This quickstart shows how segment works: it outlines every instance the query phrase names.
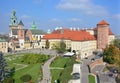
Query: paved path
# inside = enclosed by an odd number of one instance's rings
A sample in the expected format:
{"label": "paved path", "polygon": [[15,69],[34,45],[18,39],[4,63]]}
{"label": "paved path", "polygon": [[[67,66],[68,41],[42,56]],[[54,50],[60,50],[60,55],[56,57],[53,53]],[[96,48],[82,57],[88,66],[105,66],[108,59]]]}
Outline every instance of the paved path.
{"label": "paved path", "polygon": [[89,73],[88,65],[91,61],[91,59],[95,56],[93,55],[91,56],[89,56],[88,59],[82,59],[81,70],[81,83],[89,83],[88,77]]}
{"label": "paved path", "polygon": [[81,67],[80,69],[81,65],[82,64],[74,64],[73,67],[72,75],[74,73],[80,73],[80,79],[72,79],[67,83],[81,83]]}
{"label": "paved path", "polygon": [[14,63],[12,64],[21,65],[23,66],[14,70],[16,71],[22,69],[28,66],[28,65],[23,64]]}
{"label": "paved path", "polygon": [[42,67],[43,73],[43,80],[40,82],[38,83],[51,83],[51,79],[50,68],[49,69],[50,63],[57,57],[55,56],[53,57],[46,62]]}
{"label": "paved path", "polygon": [[81,83],[89,83],[88,78],[89,73],[88,66],[89,61],[85,59],[84,59],[81,65],[81,75],[82,73],[81,78]]}

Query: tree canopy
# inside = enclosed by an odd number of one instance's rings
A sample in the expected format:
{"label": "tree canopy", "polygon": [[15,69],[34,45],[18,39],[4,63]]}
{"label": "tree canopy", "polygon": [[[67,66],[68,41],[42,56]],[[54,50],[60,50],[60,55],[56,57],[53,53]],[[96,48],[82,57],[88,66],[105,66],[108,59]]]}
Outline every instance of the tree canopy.
{"label": "tree canopy", "polygon": [[115,39],[113,42],[114,45],[120,49],[120,39]]}
{"label": "tree canopy", "polygon": [[45,45],[46,49],[49,49],[50,44],[49,40],[46,40],[46,47]]}
{"label": "tree canopy", "polygon": [[113,64],[119,62],[120,58],[120,50],[115,46],[111,44],[112,45],[108,45],[110,46],[104,49],[103,60],[108,63]]}
{"label": "tree canopy", "polygon": [[22,61],[20,62],[24,62],[29,64],[33,64],[45,62],[48,58],[48,56],[43,54],[38,54],[29,53],[25,54],[22,58]]}
{"label": "tree canopy", "polygon": [[60,41],[58,44],[58,45],[55,46],[55,50],[56,49],[58,53],[64,53],[66,50],[66,45],[64,41]]}

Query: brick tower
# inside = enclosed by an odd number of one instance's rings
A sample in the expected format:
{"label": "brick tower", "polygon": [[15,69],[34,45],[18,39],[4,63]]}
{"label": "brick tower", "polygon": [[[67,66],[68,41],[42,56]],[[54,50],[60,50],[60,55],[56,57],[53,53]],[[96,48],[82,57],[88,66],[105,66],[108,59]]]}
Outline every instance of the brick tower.
{"label": "brick tower", "polygon": [[100,21],[97,25],[97,47],[98,49],[102,49],[106,48],[106,47],[108,44],[108,40],[109,28],[109,24],[104,20]]}

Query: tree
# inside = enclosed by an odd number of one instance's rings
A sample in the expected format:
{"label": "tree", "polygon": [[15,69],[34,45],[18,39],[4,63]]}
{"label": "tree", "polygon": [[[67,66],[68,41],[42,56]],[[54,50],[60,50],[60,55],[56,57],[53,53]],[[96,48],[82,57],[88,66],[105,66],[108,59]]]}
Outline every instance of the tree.
{"label": "tree", "polygon": [[109,44],[109,48],[108,46],[105,50],[104,48],[103,59],[104,61],[110,64],[118,63],[120,59],[120,50],[115,46],[111,44],[110,46]]}
{"label": "tree", "polygon": [[13,77],[15,72],[15,67],[13,67],[13,68],[9,70],[7,77]]}
{"label": "tree", "polygon": [[0,83],[7,77],[7,70],[5,68],[7,65],[2,52],[0,52]]}
{"label": "tree", "polygon": [[60,41],[59,46],[55,49],[57,49],[58,53],[64,53],[66,50],[66,45],[64,41]]}
{"label": "tree", "polygon": [[115,39],[113,42],[114,45],[120,49],[120,39]]}
{"label": "tree", "polygon": [[50,44],[49,40],[46,40],[46,47],[45,45],[46,49],[49,49]]}

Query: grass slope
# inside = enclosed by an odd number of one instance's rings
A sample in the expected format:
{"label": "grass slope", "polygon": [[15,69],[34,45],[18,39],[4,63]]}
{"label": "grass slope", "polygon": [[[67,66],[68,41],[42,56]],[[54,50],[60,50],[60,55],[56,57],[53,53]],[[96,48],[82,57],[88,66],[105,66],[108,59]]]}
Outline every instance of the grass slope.
{"label": "grass slope", "polygon": [[[42,74],[41,63],[33,64],[28,64],[21,62],[22,58],[20,55],[9,55],[5,57],[7,58],[6,59],[8,66],[7,68],[10,69],[14,67],[15,67],[16,70],[14,76],[12,77],[15,79],[15,83],[22,83],[22,80],[21,82],[20,77],[26,74],[30,74],[32,77],[32,79],[33,83],[37,83],[37,80],[40,76],[42,79]],[[24,68],[21,67],[24,67],[22,66],[26,65],[28,66]],[[21,70],[18,68],[22,68]],[[22,56],[24,56],[23,54]],[[18,69],[19,69],[18,71],[17,69]]]}
{"label": "grass slope", "polygon": [[[23,75],[28,74],[30,74],[32,77],[32,81],[35,83],[37,82],[37,78],[38,78],[41,72],[40,71],[40,64],[30,64],[32,65],[28,65],[28,67],[21,69],[15,72],[15,74],[13,78],[15,78],[15,83],[21,83],[20,77]],[[41,73],[41,75],[42,75],[42,74]]]}
{"label": "grass slope", "polygon": [[52,82],[50,83],[54,83],[55,79],[56,80],[60,81],[57,83],[68,83],[68,81],[73,77],[69,74],[71,74],[73,67],[73,63],[74,65],[75,61],[74,57],[69,58],[71,57],[58,57],[52,62],[51,67],[56,67],[65,68],[63,69],[51,69],[52,78]]}
{"label": "grass slope", "polygon": [[95,83],[95,77],[93,75],[89,75],[88,77],[89,79],[89,83]]}

